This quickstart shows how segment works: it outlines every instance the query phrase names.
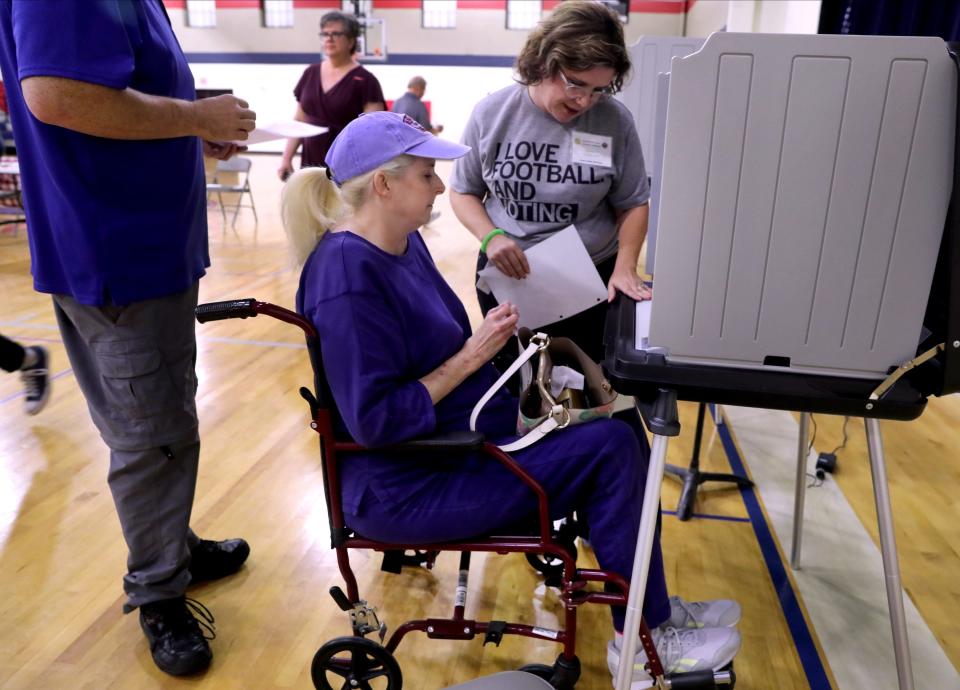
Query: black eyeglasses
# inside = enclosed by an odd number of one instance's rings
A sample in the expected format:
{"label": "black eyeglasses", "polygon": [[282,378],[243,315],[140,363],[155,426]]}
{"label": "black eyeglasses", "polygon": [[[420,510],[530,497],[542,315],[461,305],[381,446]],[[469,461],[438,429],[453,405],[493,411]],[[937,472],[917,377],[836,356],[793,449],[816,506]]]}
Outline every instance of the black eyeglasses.
{"label": "black eyeglasses", "polygon": [[338,39],[347,36],[347,33],[342,31],[333,31],[329,32],[325,31],[319,32],[319,36],[326,40],[327,39]]}
{"label": "black eyeglasses", "polygon": [[562,70],[557,71],[564,85],[565,91],[568,97],[576,99],[583,99],[594,100],[614,95],[617,91],[613,85],[609,85],[604,87],[598,87],[591,89],[586,86],[572,83]]}

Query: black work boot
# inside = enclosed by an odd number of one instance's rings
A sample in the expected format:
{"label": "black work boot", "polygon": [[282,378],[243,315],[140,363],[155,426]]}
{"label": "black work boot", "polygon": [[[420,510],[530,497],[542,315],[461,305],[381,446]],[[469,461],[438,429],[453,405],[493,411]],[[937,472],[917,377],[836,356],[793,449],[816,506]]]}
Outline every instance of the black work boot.
{"label": "black work boot", "polygon": [[[148,603],[140,606],[140,625],[149,642],[153,660],[162,671],[175,676],[195,674],[205,670],[212,660],[212,653],[207,640],[215,637],[212,614],[199,602],[181,597]],[[194,618],[194,612],[201,618]]]}
{"label": "black work boot", "polygon": [[233,574],[238,571],[249,556],[250,548],[247,542],[242,539],[232,539],[220,541],[214,541],[201,539],[199,543],[191,549],[191,561],[189,569],[192,583],[219,579]]}

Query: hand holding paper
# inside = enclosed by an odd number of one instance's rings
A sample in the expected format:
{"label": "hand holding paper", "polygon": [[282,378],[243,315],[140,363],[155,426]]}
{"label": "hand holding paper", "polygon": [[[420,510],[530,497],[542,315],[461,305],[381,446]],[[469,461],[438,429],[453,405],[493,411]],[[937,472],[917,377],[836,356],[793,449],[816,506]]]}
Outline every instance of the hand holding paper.
{"label": "hand holding paper", "polygon": [[257,128],[250,132],[247,140],[234,142],[243,145],[252,145],[283,138],[307,138],[327,132],[329,128],[317,126],[294,120],[271,123]]}
{"label": "hand holding paper", "polygon": [[553,236],[524,251],[531,271],[524,280],[519,280],[506,276],[496,267],[489,264],[479,272],[478,289],[492,291],[499,303],[512,302],[519,309],[519,325],[534,329],[569,317],[605,301],[607,297],[607,290],[573,224]]}

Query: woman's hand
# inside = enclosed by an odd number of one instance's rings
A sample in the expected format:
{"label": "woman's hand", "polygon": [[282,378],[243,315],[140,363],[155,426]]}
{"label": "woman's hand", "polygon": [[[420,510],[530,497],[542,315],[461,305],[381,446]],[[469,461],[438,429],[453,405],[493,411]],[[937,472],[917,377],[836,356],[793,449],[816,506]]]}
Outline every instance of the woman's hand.
{"label": "woman's hand", "polygon": [[291,161],[283,160],[281,164],[277,171],[278,176],[281,181],[285,181],[294,171]]}
{"label": "woman's hand", "polygon": [[615,298],[618,291],[637,301],[648,300],[652,298],[652,290],[644,284],[637,274],[635,268],[624,266],[617,262],[608,285],[608,302],[612,302]]}
{"label": "woman's hand", "polygon": [[471,364],[475,364],[474,371],[494,357],[506,343],[511,336],[515,332],[519,317],[517,307],[508,302],[495,307],[488,312],[484,320],[473,335],[466,341],[463,350],[470,358]]}
{"label": "woman's hand", "polygon": [[486,248],[486,254],[489,260],[504,274],[512,278],[521,279],[531,272],[524,252],[516,242],[503,234],[499,234],[490,239]]}
{"label": "woman's hand", "polygon": [[504,303],[489,311],[481,325],[456,354],[427,375],[418,380],[425,387],[434,405],[445,397],[468,377],[492,359],[500,350],[514,331],[518,321],[518,312],[516,307],[509,303]]}

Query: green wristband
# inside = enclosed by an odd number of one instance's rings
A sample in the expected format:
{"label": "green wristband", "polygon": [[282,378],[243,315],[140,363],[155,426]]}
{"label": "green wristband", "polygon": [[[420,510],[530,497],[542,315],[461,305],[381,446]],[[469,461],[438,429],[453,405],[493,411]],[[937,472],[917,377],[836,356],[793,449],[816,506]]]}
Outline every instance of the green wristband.
{"label": "green wristband", "polygon": [[486,249],[489,242],[492,238],[498,235],[506,235],[505,231],[499,228],[495,228],[487,234],[483,239],[481,243],[480,250],[481,253],[486,253]]}

